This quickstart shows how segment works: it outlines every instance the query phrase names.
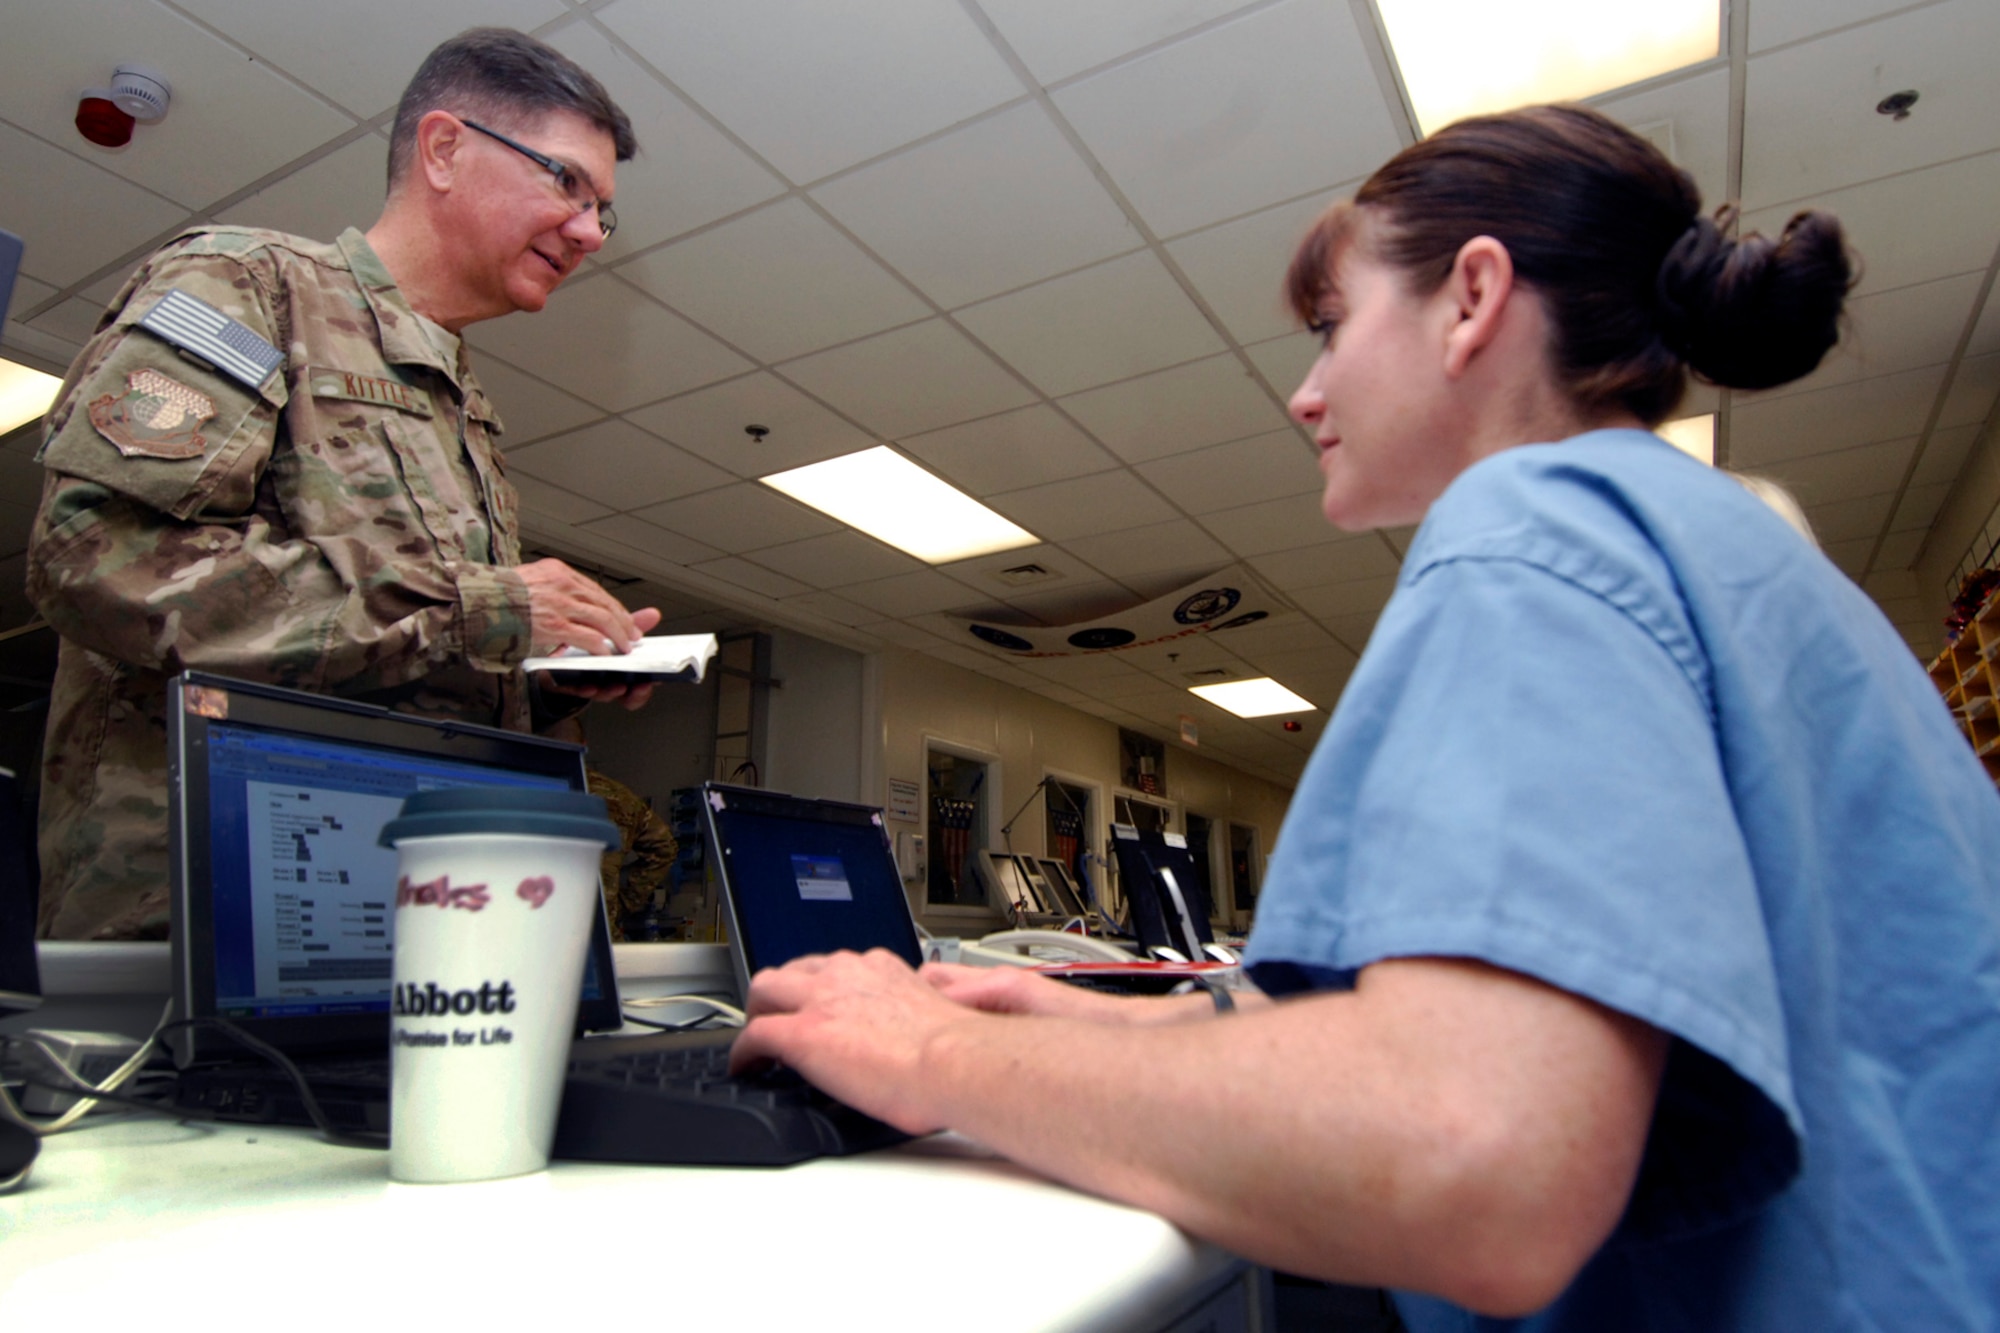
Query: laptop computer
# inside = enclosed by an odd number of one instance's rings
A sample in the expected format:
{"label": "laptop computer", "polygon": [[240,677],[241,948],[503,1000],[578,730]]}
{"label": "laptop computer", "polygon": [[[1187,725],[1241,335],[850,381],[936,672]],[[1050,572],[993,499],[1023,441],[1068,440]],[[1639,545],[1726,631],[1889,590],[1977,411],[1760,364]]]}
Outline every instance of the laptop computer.
{"label": "laptop computer", "polygon": [[42,998],[35,940],[39,888],[34,849],[20,801],[16,776],[10,771],[0,767],[0,1015],[38,1008]]}
{"label": "laptop computer", "polygon": [[[302,1064],[324,1110],[336,1126],[351,1131],[386,1131],[395,852],[376,846],[377,835],[410,792],[447,786],[512,785],[585,791],[584,751],[568,743],[462,723],[433,721],[358,703],[190,672],[171,681],[168,714],[172,979],[175,1019],[223,1019]],[[288,1075],[215,1028],[198,1025],[171,1033],[180,1105],[230,1118],[304,1125],[312,1122]],[[609,934],[600,906],[579,1008],[579,1029],[601,1032],[621,1025]]]}

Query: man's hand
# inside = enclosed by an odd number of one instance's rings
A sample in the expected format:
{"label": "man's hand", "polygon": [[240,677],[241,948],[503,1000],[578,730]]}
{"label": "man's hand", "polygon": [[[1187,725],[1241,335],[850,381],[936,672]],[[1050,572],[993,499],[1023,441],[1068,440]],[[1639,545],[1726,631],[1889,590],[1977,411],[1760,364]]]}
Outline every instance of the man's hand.
{"label": "man's hand", "polygon": [[924,1056],[930,1043],[960,1024],[990,1021],[943,997],[890,951],[876,948],[863,956],[849,952],[803,957],[781,967],[759,971],[752,979],[746,1008],[750,1020],[732,1047],[731,1066],[735,1072],[774,1059],[795,1069],[828,1094],[908,1133],[926,1133],[944,1127],[922,1100]]}
{"label": "man's hand", "polygon": [[[550,656],[567,645],[594,655],[626,653],[636,647],[640,639],[661,621],[661,613],[653,607],[630,612],[598,584],[557,559],[547,558],[515,568],[528,588],[531,614],[532,656]],[[543,686],[600,702],[616,702],[633,710],[649,701],[653,684],[584,685],[572,677],[558,685],[544,676]]]}

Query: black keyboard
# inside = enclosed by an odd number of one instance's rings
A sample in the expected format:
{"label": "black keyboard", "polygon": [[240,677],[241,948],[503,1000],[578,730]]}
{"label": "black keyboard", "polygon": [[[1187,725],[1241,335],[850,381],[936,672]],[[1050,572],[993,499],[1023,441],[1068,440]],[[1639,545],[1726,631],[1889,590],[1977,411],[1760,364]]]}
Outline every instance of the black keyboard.
{"label": "black keyboard", "polygon": [[569,1067],[552,1156],[560,1159],[721,1166],[785,1165],[824,1156],[842,1156],[905,1142],[909,1136],[831,1099],[790,1070],[779,1068],[737,1076],[728,1074],[729,1046],[735,1033],[727,1030],[594,1040],[577,1048]]}

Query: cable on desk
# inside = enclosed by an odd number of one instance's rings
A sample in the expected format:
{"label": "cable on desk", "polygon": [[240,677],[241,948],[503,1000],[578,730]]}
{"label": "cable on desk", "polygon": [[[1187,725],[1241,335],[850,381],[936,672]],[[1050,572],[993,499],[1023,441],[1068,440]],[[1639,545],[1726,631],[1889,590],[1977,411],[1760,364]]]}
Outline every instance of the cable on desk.
{"label": "cable on desk", "polygon": [[55,1069],[65,1082],[51,1083],[17,1075],[23,1083],[56,1091],[83,1094],[82,1098],[60,1115],[50,1121],[37,1121],[26,1115],[0,1084],[0,1115],[42,1137],[65,1131],[89,1112],[101,1100],[124,1104],[134,1100],[115,1096],[153,1054],[172,1008],[169,1002],[153,1030],[126,1062],[99,1084],[92,1084],[75,1073],[45,1041],[31,1034],[0,1037],[0,1049],[19,1046],[34,1050]]}
{"label": "cable on desk", "polygon": [[348,1131],[335,1127],[320,1105],[302,1071],[281,1051],[225,1019],[212,1017],[179,1020],[163,1025],[159,1033],[180,1029],[209,1028],[224,1035],[279,1067],[293,1083],[314,1125],[328,1142],[338,1145],[380,1148],[388,1142],[388,1134],[369,1131]]}
{"label": "cable on desk", "polygon": [[677,1003],[688,1003],[703,1006],[709,1011],[698,1018],[682,1024],[669,1024],[623,1015],[627,1020],[646,1026],[672,1031],[687,1030],[718,1018],[730,1026],[743,1027],[748,1017],[742,1009],[710,996],[697,994],[683,994],[663,997],[643,997],[625,1000],[623,1009],[658,1008]]}

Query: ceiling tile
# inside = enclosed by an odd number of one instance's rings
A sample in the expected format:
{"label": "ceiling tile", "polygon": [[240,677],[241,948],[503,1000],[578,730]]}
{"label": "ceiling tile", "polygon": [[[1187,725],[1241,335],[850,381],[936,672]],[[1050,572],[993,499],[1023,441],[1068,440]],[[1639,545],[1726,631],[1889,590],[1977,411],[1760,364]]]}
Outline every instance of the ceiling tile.
{"label": "ceiling tile", "polygon": [[660,529],[630,515],[615,514],[578,525],[582,531],[610,539],[660,560],[679,565],[690,565],[714,558],[719,553],[687,538]]}
{"label": "ceiling tile", "polygon": [[1729,71],[1720,67],[1709,74],[1676,81],[1638,93],[1592,100],[1595,106],[1629,128],[1649,134],[1662,123],[1671,126],[1672,159],[1693,177],[1706,207],[1711,210],[1728,199]]}
{"label": "ceiling tile", "polygon": [[1814,36],[1907,7],[1911,0],[1759,0],[1750,10],[1749,52],[1753,53]]}
{"label": "ceiling tile", "polygon": [[511,450],[548,436],[571,430],[602,417],[604,412],[493,357],[480,356],[473,362],[476,375],[500,415],[504,430],[500,438],[503,448]]}
{"label": "ceiling tile", "polygon": [[1776,462],[1759,470],[1789,490],[1802,506],[1811,506],[1880,493],[1896,484],[1915,449],[1916,437],[1908,437]]}
{"label": "ceiling tile", "polygon": [[1884,292],[1848,301],[1842,339],[1811,375],[1765,393],[1739,395],[1739,407],[1799,392],[1808,392],[1862,379],[1949,362],[1973,313],[1973,305],[1983,281],[1983,273],[1970,273]]}
{"label": "ceiling tile", "polygon": [[640,146],[635,159],[618,165],[616,199],[620,225],[599,257],[610,264],[655,244],[773,198],[785,190],[786,184],[665,86],[623,48],[612,43],[592,24],[577,20],[560,27],[547,40],[598,78],[633,122]]}
{"label": "ceiling tile", "polygon": [[100,267],[190,220],[182,208],[123,180],[95,164],[49,146],[8,125],[0,124],[0,179],[16,183],[34,182],[34,194],[45,201],[61,200],[63,207],[24,208],[9,206],[6,226],[23,240],[22,272],[58,289],[70,287]]}
{"label": "ceiling tile", "polygon": [[366,230],[377,218],[383,206],[388,144],[385,138],[371,133],[277,181],[218,214],[217,220],[227,224],[267,228],[330,241],[350,226]]}
{"label": "ceiling tile", "polygon": [[1319,494],[1301,495],[1201,515],[1200,524],[1239,556],[1253,556],[1334,542],[1347,537],[1323,516]]}
{"label": "ceiling tile", "polygon": [[1000,33],[1040,82],[1047,85],[1178,34],[1244,7],[1248,0],[1098,0],[1086,5],[1067,0],[982,0],[982,8]]}
{"label": "ceiling tile", "polygon": [[[1117,460],[1048,406],[1035,406],[904,439],[901,447],[963,490],[978,497],[1101,472],[1117,467]],[[1014,564],[1017,552],[1007,554]]]}
{"label": "ceiling tile", "polygon": [[929,316],[931,308],[800,199],[789,198],[621,265],[619,275],[761,362],[784,360]]}
{"label": "ceiling tile", "polygon": [[835,521],[757,482],[742,482],[634,511],[637,517],[693,538],[719,550],[739,554],[840,530]]}
{"label": "ceiling tile", "polygon": [[[276,5],[267,0],[179,0],[181,8],[256,52],[267,63],[278,67],[365,119],[393,108],[426,52],[447,38],[476,24],[531,30],[565,13],[561,0],[428,0],[417,6],[402,0],[343,0],[337,5]],[[371,40],[355,40],[360,34],[394,35],[393,48]]]}
{"label": "ceiling tile", "polygon": [[[862,450],[878,441],[767,371],[718,384],[632,412],[627,416],[636,424],[741,477],[753,478]],[[763,440],[753,440],[744,429],[753,424],[769,429]]]}
{"label": "ceiling tile", "polygon": [[1341,195],[1329,192],[1285,204],[1178,238],[1165,247],[1233,337],[1246,344],[1298,331],[1298,325],[1284,297],[1284,279],[1294,251],[1314,222]]}
{"label": "ceiling tile", "polygon": [[[57,295],[59,288],[36,280],[23,274],[17,273],[12,291],[10,305],[4,313],[10,318],[17,320]],[[9,225],[19,225],[17,221]]]}
{"label": "ceiling tile", "polygon": [[[108,170],[190,208],[204,208],[307,153],[356,123],[164,5],[133,0],[66,0],[62,4],[9,6],[6,43],[0,45],[0,117],[97,161]],[[138,130],[126,148],[102,151],[85,143],[73,126],[79,90],[108,83],[118,61],[139,55],[166,76],[175,93],[165,119]]]}
{"label": "ceiling tile", "polygon": [[1852,540],[1873,538],[1881,532],[1890,512],[1891,494],[1884,493],[1808,507],[1806,513],[1816,535],[1823,545],[1831,547]]}
{"label": "ceiling tile", "polygon": [[981,593],[933,569],[923,569],[881,579],[841,586],[838,590],[840,595],[885,615],[904,616],[967,607],[981,600]]}
{"label": "ceiling tile", "polygon": [[[1837,215],[1851,247],[1861,258],[1857,297],[1965,272],[1982,272],[1992,258],[1996,240],[1995,218],[2000,216],[2000,152],[1986,154],[1822,194],[1808,202]],[[1788,204],[1743,215],[1743,228],[1775,237],[1801,204]]]}
{"label": "ceiling tile", "polygon": [[1292,429],[1286,429],[1138,465],[1135,470],[1163,494],[1189,514],[1200,514],[1305,493],[1317,495],[1322,485],[1313,450]]}
{"label": "ceiling tile", "polygon": [[[1010,594],[1006,599],[1006,605],[1042,624],[1054,627],[1082,624],[1127,610],[1142,600],[1124,585],[1110,580],[1093,577],[1084,581],[1040,591]],[[1059,562],[1066,568],[1090,570],[1066,551]]]}
{"label": "ceiling tile", "polygon": [[1157,236],[1167,237],[1365,176],[1395,152],[1400,144],[1349,6],[1330,0],[1286,0],[1056,91],[1054,100]]}
{"label": "ceiling tile", "polygon": [[600,407],[619,412],[751,369],[750,363],[640,292],[605,274],[577,278],[556,293],[541,312],[481,323],[468,333],[470,341]]}
{"label": "ceiling tile", "polygon": [[[1874,567],[1879,570],[1905,571],[1910,568],[1920,551],[1925,533],[1925,529],[1912,529],[1898,533],[1893,533],[1884,539],[1878,552]],[[1919,601],[1912,609],[1915,613],[1911,617],[1921,628],[1930,653],[1935,654],[1942,645],[1942,630],[1932,620],[1929,607]]]}
{"label": "ceiling tile", "polygon": [[926,567],[916,559],[854,531],[843,528],[835,532],[758,551],[754,561],[816,588],[833,588],[921,570]]}
{"label": "ceiling tile", "polygon": [[1937,427],[1946,428],[1984,422],[1992,412],[1996,395],[2000,390],[2000,354],[1967,358],[1960,363],[1938,418]]}
{"label": "ceiling tile", "polygon": [[1065,542],[1066,547],[1111,577],[1122,580],[1142,575],[1165,573],[1185,574],[1188,579],[1202,577],[1230,561],[1230,554],[1191,521],[1180,520],[1114,532],[1097,532]]}
{"label": "ceiling tile", "polygon": [[1247,660],[1261,663],[1267,655],[1308,651],[1318,654],[1327,661],[1351,665],[1354,658],[1318,625],[1297,613],[1281,612],[1267,620],[1220,632],[1219,636],[1228,647]]}
{"label": "ceiling tile", "polygon": [[1299,386],[1319,353],[1320,347],[1317,337],[1301,331],[1246,347],[1245,352],[1279,398],[1288,401]]}
{"label": "ceiling tile", "polygon": [[[1174,509],[1130,472],[1116,470],[987,497],[987,504],[1046,540],[1070,545],[1070,539],[1158,522],[1173,517]],[[1107,574],[1115,572],[1095,566]]]}
{"label": "ceiling tile", "polygon": [[1943,367],[1930,367],[1734,407],[1731,426],[1731,465],[1754,469],[1782,460],[1912,435],[1920,432],[1943,377]]}
{"label": "ceiling tile", "polygon": [[631,510],[657,502],[723,486],[732,480],[727,474],[621,420],[610,420],[511,451],[507,456],[510,472],[517,470],[594,499],[617,511]]}
{"label": "ceiling tile", "polygon": [[1967,354],[1977,356],[2000,351],[2000,284],[1995,285],[1975,326],[1972,337],[1967,348]]}
{"label": "ceiling tile", "polygon": [[1189,451],[1267,431],[1285,424],[1284,413],[1233,354],[1225,354],[1064,398],[1059,404],[1123,460],[1134,463]]}
{"label": "ceiling tile", "polygon": [[1149,251],[1136,253],[959,311],[956,317],[964,327],[1048,394],[1065,394],[1222,351],[1226,345],[1156,256]]}
{"label": "ceiling tile", "polygon": [[941,320],[932,320],[788,363],[781,367],[782,375],[886,439],[898,439],[1028,404],[1035,396],[956,329]]}
{"label": "ceiling tile", "polygon": [[770,598],[782,598],[806,592],[809,586],[749,561],[736,557],[726,557],[689,566],[692,572],[712,577]]}
{"label": "ceiling tile", "polygon": [[[2000,8],[1984,0],[1950,0],[1750,60],[1748,70],[1742,193],[1747,207],[1759,208],[2000,147],[2000,82],[1991,78],[1990,53],[2000,48]],[[1876,113],[1875,106],[1885,95],[1912,88],[1923,94],[1917,110],[1900,122]]]}
{"label": "ceiling tile", "polygon": [[858,626],[879,619],[879,613],[830,592],[815,591],[781,599],[782,605],[791,610],[806,613],[841,625]]}
{"label": "ceiling tile", "polygon": [[100,303],[80,298],[71,298],[45,311],[28,322],[28,327],[47,333],[66,342],[81,346],[94,334],[96,326],[104,311]]}
{"label": "ceiling tile", "polygon": [[859,627],[866,632],[901,647],[925,651],[941,646],[945,641],[921,626],[921,622],[890,619],[870,623]]}
{"label": "ceiling tile", "polygon": [[1400,561],[1373,533],[1366,533],[1326,543],[1256,556],[1250,560],[1251,567],[1286,594],[1323,585],[1363,579],[1394,578],[1400,567]]}
{"label": "ceiling tile", "polygon": [[952,308],[1090,264],[1140,245],[1142,238],[1038,103],[1028,103],[966,126],[817,187],[812,196],[868,246],[944,308]]}
{"label": "ceiling tile", "polygon": [[869,6],[833,6],[789,0],[737,0],[727,5],[664,5],[645,0],[619,0],[596,11],[597,18],[791,180],[808,183],[1023,95],[1026,89],[960,7],[921,0],[889,0]]}
{"label": "ceiling tile", "polygon": [[1396,586],[1396,579],[1394,575],[1324,585],[1294,592],[1293,598],[1308,615],[1330,623],[1349,617],[1378,612],[1386,605]]}
{"label": "ceiling tile", "polygon": [[1922,486],[1912,486],[1897,506],[1889,523],[1889,532],[1894,533],[1908,532],[1913,529],[1926,534],[1934,522],[1942,505],[1953,489],[1949,482]]}
{"label": "ceiling tile", "polygon": [[515,468],[507,477],[519,494],[523,514],[531,526],[539,519],[568,524],[575,524],[606,516],[613,511],[602,504],[541,480]]}
{"label": "ceiling tile", "polygon": [[1973,424],[1933,431],[1912,478],[1913,484],[1930,484],[1935,482],[1956,480],[1980,432],[1980,425]]}

